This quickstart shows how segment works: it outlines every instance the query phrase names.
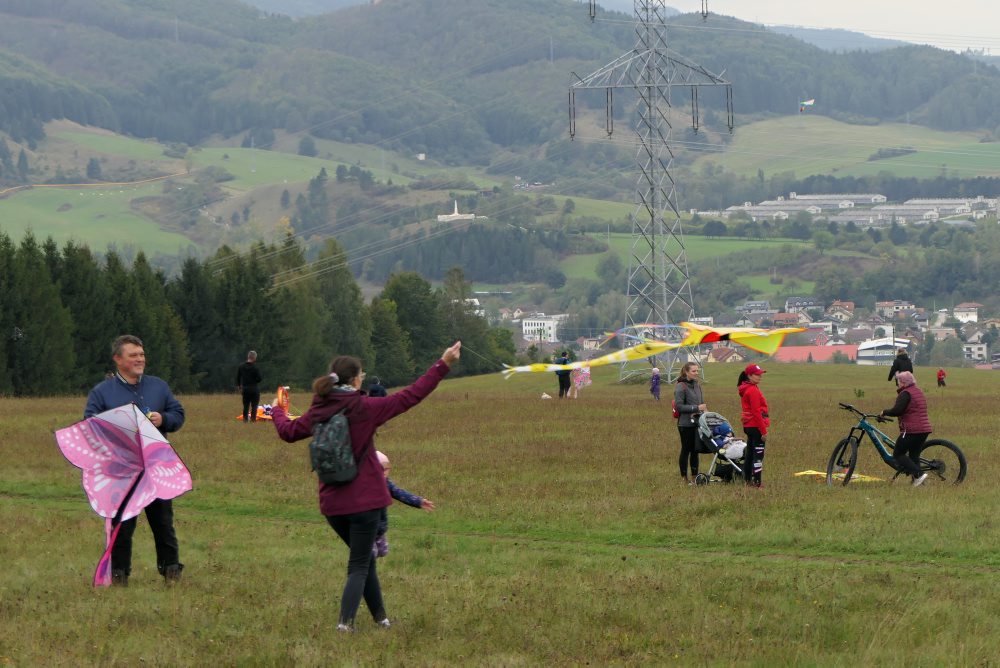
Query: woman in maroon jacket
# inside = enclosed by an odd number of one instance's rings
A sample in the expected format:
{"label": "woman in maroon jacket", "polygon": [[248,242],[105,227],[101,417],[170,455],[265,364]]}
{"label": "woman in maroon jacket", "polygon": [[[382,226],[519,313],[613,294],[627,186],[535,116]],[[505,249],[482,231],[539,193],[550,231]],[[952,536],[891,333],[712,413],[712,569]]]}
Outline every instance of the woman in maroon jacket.
{"label": "woman in maroon jacket", "polygon": [[896,373],[897,384],[897,399],[893,407],[885,409],[881,412],[880,416],[894,416],[898,418],[900,433],[893,450],[893,457],[901,470],[911,476],[913,486],[919,486],[927,479],[927,473],[921,473],[919,466],[914,461],[932,430],[928,415],[925,395],[915,384],[915,378],[910,371]]}
{"label": "woman in maroon jacket", "polygon": [[434,390],[460,356],[461,343],[456,341],[428,371],[410,386],[387,397],[367,397],[359,391],[365,375],[357,358],[342,355],[331,362],[329,375],[318,378],[313,385],[314,396],[310,408],[299,418],[291,421],[281,407],[274,408],[272,415],[279,437],[288,442],[311,437],[314,425],[324,422],[343,409],[348,419],[353,452],[358,462],[358,475],[352,482],[338,486],[319,484],[320,509],[333,529],[349,547],[348,573],[342,596],[338,630],[351,631],[362,595],[374,619],[380,626],[389,627],[372,551],[381,511],[392,502],[373,444],[374,435],[378,427],[417,404]]}

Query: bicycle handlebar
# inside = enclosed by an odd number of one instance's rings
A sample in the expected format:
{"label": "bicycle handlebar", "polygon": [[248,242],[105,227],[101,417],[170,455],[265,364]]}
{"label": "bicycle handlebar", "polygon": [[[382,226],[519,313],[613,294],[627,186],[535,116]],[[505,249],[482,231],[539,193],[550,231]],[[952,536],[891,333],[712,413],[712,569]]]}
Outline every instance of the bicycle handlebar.
{"label": "bicycle handlebar", "polygon": [[840,409],[848,410],[853,412],[862,418],[872,418],[881,423],[886,422],[892,422],[891,418],[882,416],[878,414],[867,414],[850,404],[846,404],[842,402],[839,402]]}

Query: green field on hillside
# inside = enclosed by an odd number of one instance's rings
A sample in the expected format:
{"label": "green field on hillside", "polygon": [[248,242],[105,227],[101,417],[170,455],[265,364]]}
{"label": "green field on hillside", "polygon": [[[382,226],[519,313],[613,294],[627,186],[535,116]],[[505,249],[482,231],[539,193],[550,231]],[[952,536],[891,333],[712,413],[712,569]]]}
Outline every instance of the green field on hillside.
{"label": "green field on hillside", "polygon": [[150,254],[158,253],[174,255],[192,248],[192,241],[179,234],[162,230],[156,223],[132,210],[130,203],[135,198],[159,194],[162,190],[161,182],[142,186],[86,188],[34,188],[0,200],[0,226],[17,244],[29,228],[41,239],[50,236],[61,246],[68,240],[84,243],[95,251],[104,251],[111,242],[120,247],[131,245]]}
{"label": "green field on hillside", "polygon": [[[949,368],[947,390],[933,389],[933,369],[918,366],[916,376],[926,392],[935,436],[958,442],[969,461],[964,485],[891,483],[891,469],[863,449],[858,471],[882,480],[832,488],[797,471],[824,469],[831,451],[853,420],[836,403],[850,401],[872,412],[892,404],[895,393],[882,367],[765,362],[763,388],[771,415],[761,489],[734,485],[686,486],[677,473],[678,436],[668,401],[653,402],[645,384],[619,385],[615,367],[598,367],[578,400],[540,400],[557,387],[552,373],[447,379],[425,402],[380,428],[378,446],[392,458],[394,483],[436,502],[435,513],[390,505],[389,554],[376,563],[392,628],[378,630],[362,604],[354,635],[334,631],[348,553],[317,510],[315,475],[309,471],[306,442],[281,443],[269,423],[241,424],[238,395],[182,396],[188,420],[170,439],[192,473],[195,489],[174,501],[184,580],[167,589],[156,571],[154,547],[145,518],[139,519],[129,588],[94,589],[89,582],[105,544],[104,522],[87,504],[79,473],[56,448],[51,430],[78,421],[86,398],[6,399],[2,430],[5,464],[0,486],[0,558],[0,663],[16,666],[82,665],[261,666],[411,665],[416,666],[989,666],[1000,653],[1000,528],[991,515],[1000,502],[993,416],[1000,373]],[[708,408],[738,422],[740,411],[734,380],[742,365],[709,364],[703,391]],[[310,394],[292,390],[292,408],[308,406]]]}
{"label": "green field on hillside", "polygon": [[165,161],[176,162],[175,158],[170,158],[164,155],[164,145],[150,140],[142,140],[119,135],[113,135],[105,132],[87,131],[60,130],[51,135],[56,138],[62,139],[98,153],[130,159],[152,161]]}
{"label": "green field on hillside", "polygon": [[[737,127],[733,140],[724,153],[713,153],[699,159],[695,166],[709,162],[721,165],[728,171],[745,176],[756,176],[759,168],[767,176],[791,171],[799,178],[815,174],[830,174],[836,176],[855,176],[889,170],[900,176],[931,178],[940,175],[944,164],[949,175],[963,177],[1000,175],[1000,144],[980,144],[976,133],[944,132],[907,124],[852,125],[815,115],[800,115],[767,120]],[[917,152],[900,158],[872,161],[867,159],[879,150],[912,146]]]}
{"label": "green field on hillside", "polygon": [[[566,200],[572,200],[574,207],[573,212],[567,216],[571,220],[575,217],[594,217],[614,222],[618,222],[628,218],[629,214],[633,212],[635,208],[633,204],[565,195],[540,191],[540,195],[547,195],[554,198],[561,212]],[[551,221],[560,217],[561,213],[557,213],[538,217],[539,222]]]}
{"label": "green field on hillside", "polygon": [[[695,262],[714,257],[720,258],[732,253],[766,247],[773,247],[785,244],[811,246],[811,242],[787,239],[762,239],[712,238],[691,235],[684,238],[689,264]],[[595,278],[597,265],[603,257],[603,253],[583,255],[573,255],[560,262],[560,267],[567,278]],[[613,233],[609,235],[603,234],[594,234],[590,236],[608,242],[611,250],[617,253],[626,267],[628,264],[632,249],[632,234]]]}
{"label": "green field on hillside", "polygon": [[[795,296],[812,295],[816,285],[814,281],[803,280],[796,278],[783,278],[782,284],[775,284],[771,282],[771,275],[742,275],[738,278],[749,285],[754,292],[756,299],[762,299],[773,300],[778,293],[787,294],[795,286]],[[781,304],[772,303],[772,307],[781,309],[784,305],[783,300]]]}

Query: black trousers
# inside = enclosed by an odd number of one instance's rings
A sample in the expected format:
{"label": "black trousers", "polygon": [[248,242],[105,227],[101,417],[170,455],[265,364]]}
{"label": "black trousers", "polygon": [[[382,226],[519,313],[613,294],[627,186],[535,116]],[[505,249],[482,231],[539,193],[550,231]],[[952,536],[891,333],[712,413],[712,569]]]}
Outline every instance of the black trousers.
{"label": "black trousers", "polygon": [[699,472],[699,456],[697,450],[697,438],[698,426],[683,427],[678,426],[681,447],[679,459],[679,467],[681,476],[687,477],[689,464],[691,476],[696,476]]}
{"label": "black trousers", "polygon": [[353,626],[362,595],[371,614],[377,622],[387,617],[376,568],[376,558],[372,550],[376,537],[382,508],[346,515],[326,516],[328,523],[349,548],[347,578],[342,595],[339,622]]}
{"label": "black trousers", "polygon": [[[172,501],[156,499],[145,508],[145,515],[153,534],[156,551],[158,572],[163,575],[167,566],[179,564],[179,547],[173,524]],[[111,554],[112,569],[123,571],[128,576],[131,572],[133,536],[137,525],[137,517],[122,522]]]}
{"label": "black trousers", "polygon": [[260,404],[260,393],[258,388],[254,390],[245,390],[242,392],[243,410],[243,422],[256,421],[258,407]]}
{"label": "black trousers", "polygon": [[896,440],[893,451],[893,457],[901,470],[915,479],[921,474],[920,469],[916,462],[918,458],[917,454],[929,435],[928,433],[907,433],[902,435]]}
{"label": "black trousers", "polygon": [[566,373],[564,374],[557,374],[559,386],[559,397],[562,398],[568,395],[570,390],[571,382],[570,374]]}
{"label": "black trousers", "polygon": [[744,431],[747,437],[747,445],[745,450],[743,470],[744,474],[745,483],[759,486],[762,481],[762,474],[765,444],[765,438],[761,433],[759,429],[750,427],[744,427]]}

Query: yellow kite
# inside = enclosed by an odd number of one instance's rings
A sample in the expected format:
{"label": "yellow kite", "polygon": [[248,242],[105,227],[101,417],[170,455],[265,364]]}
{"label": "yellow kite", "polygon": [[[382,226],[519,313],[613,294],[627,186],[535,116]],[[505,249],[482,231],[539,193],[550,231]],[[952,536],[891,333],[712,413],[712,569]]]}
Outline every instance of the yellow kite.
{"label": "yellow kite", "polygon": [[804,331],[804,328],[785,328],[770,330],[751,328],[713,328],[685,322],[681,324],[688,332],[684,340],[678,343],[672,343],[657,341],[649,341],[590,360],[573,362],[565,365],[542,363],[513,367],[508,366],[501,372],[507,379],[515,373],[537,373],[607,365],[632,361],[658,355],[673,349],[696,346],[702,344],[728,340],[755,351],[770,355],[777,351],[788,334]]}

